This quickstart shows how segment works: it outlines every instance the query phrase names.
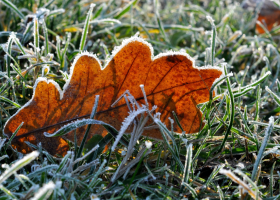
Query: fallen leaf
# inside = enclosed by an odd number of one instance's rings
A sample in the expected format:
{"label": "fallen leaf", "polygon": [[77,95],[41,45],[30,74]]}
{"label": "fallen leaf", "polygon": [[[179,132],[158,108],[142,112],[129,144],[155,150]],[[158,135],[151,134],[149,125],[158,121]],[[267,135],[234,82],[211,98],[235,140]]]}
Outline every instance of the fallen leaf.
{"label": "fallen leaf", "polygon": [[[144,84],[148,100],[151,105],[158,105],[157,112],[161,112],[161,120],[170,128],[170,123],[168,118],[172,116],[172,111],[175,111],[184,129],[188,133],[198,132],[201,124],[201,112],[195,105],[209,101],[209,90],[214,81],[221,76],[222,70],[217,67],[198,68],[194,67],[194,61],[188,54],[179,52],[172,52],[162,53],[154,57],[152,46],[141,38],[135,36],[130,39],[124,40],[121,46],[114,49],[111,57],[103,69],[99,60],[95,55],[85,52],[76,57],[71,69],[69,78],[62,91],[56,82],[39,77],[34,86],[34,93],[32,99],[7,121],[3,132],[10,137],[21,123],[25,123],[12,141],[12,146],[22,153],[26,153],[32,151],[23,141],[28,141],[36,145],[41,142],[42,146],[53,155],[57,154],[64,155],[69,148],[66,140],[74,141],[74,134],[71,132],[62,137],[48,138],[44,136],[44,132],[52,133],[56,131],[64,125],[78,119],[89,117],[93,106],[96,95],[100,95],[99,105],[95,119],[100,120],[112,125],[118,130],[120,129],[122,122],[128,114],[128,109],[123,99],[113,109],[111,106],[121,94],[128,90],[140,103],[144,104],[143,95],[139,85]],[[106,133],[102,126],[92,126],[89,139],[96,134],[104,136]],[[155,130],[149,130],[142,134],[157,139],[162,139],[160,132]],[[85,132],[86,126],[76,129],[77,140],[79,144],[81,142]],[[174,125],[174,131],[180,131],[179,127]]]}
{"label": "fallen leaf", "polygon": [[273,28],[275,24],[275,26],[279,25],[280,21],[280,10],[276,11],[270,11],[272,12],[268,15],[261,15],[260,13],[257,19],[258,23],[256,23],[256,29],[257,33],[261,34],[265,33],[265,31],[260,24],[261,24],[269,31],[271,31]]}

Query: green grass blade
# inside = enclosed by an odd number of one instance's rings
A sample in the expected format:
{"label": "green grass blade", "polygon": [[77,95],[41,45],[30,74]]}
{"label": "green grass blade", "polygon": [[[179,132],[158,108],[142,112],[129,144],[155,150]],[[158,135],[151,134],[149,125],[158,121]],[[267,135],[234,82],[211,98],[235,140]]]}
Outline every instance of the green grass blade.
{"label": "green grass blade", "polygon": [[159,125],[161,133],[166,144],[172,155],[176,161],[176,162],[179,166],[182,172],[183,170],[184,172],[184,167],[182,163],[179,158],[178,158],[176,153],[173,149],[169,143],[169,142],[166,137],[165,132],[166,132],[165,127],[159,120],[155,120],[155,122]]}
{"label": "green grass blade", "polygon": [[269,186],[270,192],[270,196],[273,197],[274,195],[273,194],[274,180],[273,173],[274,175],[274,169],[276,164],[276,160],[273,164],[273,165],[270,172],[270,178],[269,182],[270,180]]}
{"label": "green grass blade", "polygon": [[[11,198],[8,198],[4,197],[3,200],[6,199],[10,199],[17,200],[18,198],[10,191],[5,187],[2,185],[0,185],[0,191],[2,191],[9,197]],[[0,199],[2,199],[1,196]]]}
{"label": "green grass blade", "polygon": [[191,193],[194,198],[198,198],[198,196],[195,189],[188,184],[189,183],[183,182],[182,185],[186,187],[189,191],[190,193],[191,191]]}
{"label": "green grass blade", "polygon": [[[230,100],[231,110],[229,114],[230,114],[230,119],[229,126],[227,128],[224,139],[222,142],[221,147],[220,145],[219,152],[221,152],[223,150],[224,146],[229,134],[230,134],[232,126],[233,126],[234,116],[235,111],[234,104],[235,106],[234,101],[234,96],[231,89],[231,86],[229,78],[227,76],[227,86],[230,97]],[[224,68],[226,76],[227,75],[226,66],[225,64]]]}
{"label": "green grass blade", "polygon": [[45,55],[46,57],[49,53],[49,46],[48,33],[45,21],[43,20],[42,24],[44,36],[45,40],[44,41],[44,45]]}
{"label": "green grass blade", "polygon": [[[269,71],[267,72],[260,78],[256,81],[252,83],[247,85],[248,86],[242,87],[240,89],[241,92],[246,89],[249,88],[253,87],[258,85],[265,80],[267,80],[265,79],[271,75],[271,72]],[[234,91],[234,93],[238,92],[239,91]]]}
{"label": "green grass blade", "polygon": [[0,95],[0,100],[1,100],[14,106],[17,108],[21,108],[22,107],[18,104],[5,97],[1,96]]}
{"label": "green grass blade", "polygon": [[83,31],[80,43],[79,51],[81,52],[85,49],[84,48],[86,41],[87,36],[89,27],[89,23],[92,17],[92,13],[93,9],[95,6],[95,4],[91,4],[90,7],[89,11],[86,18],[85,23],[83,30]]}
{"label": "green grass blade", "polygon": [[[76,158],[80,158],[80,157],[82,153],[83,148],[88,137],[89,132],[91,127],[91,125],[90,123],[87,127],[87,128],[82,141]],[[97,111],[98,104],[99,100],[99,95],[96,95],[95,101],[90,117],[90,119],[93,119]]]}
{"label": "green grass blade", "polygon": [[58,168],[55,173],[61,173],[61,171],[68,162],[68,160],[71,156],[72,154],[73,153],[68,151],[67,153],[63,158],[60,163]]}
{"label": "green grass blade", "polygon": [[1,0],[4,4],[17,14],[20,18],[24,20],[25,18],[25,17],[21,11],[11,2],[8,0]]}
{"label": "green grass blade", "polygon": [[7,169],[5,171],[0,177],[0,185],[8,178],[20,169],[25,166],[31,162],[39,156],[39,152],[35,151],[33,151],[33,152],[27,155],[23,158],[19,160]]}
{"label": "green grass blade", "polygon": [[118,12],[118,14],[113,18],[118,19],[120,18],[128,12],[131,8],[131,7],[136,5],[139,0],[134,0],[130,2],[123,8],[122,9],[122,10]]}
{"label": "green grass blade", "polygon": [[37,57],[39,57],[40,54],[39,49],[40,49],[39,46],[39,23],[37,18],[35,16],[34,21],[34,28],[33,26],[34,30],[33,36],[34,38],[34,45],[35,49],[34,50]]}
{"label": "green grass blade", "polygon": [[7,57],[6,58],[7,75],[10,79],[11,74],[10,76],[10,68],[11,60],[11,56],[10,57],[9,54],[10,56],[12,52],[12,50],[13,38],[11,37],[9,37],[7,45],[7,49],[4,49],[8,55]]}
{"label": "green grass blade", "polygon": [[276,102],[279,107],[280,105],[280,97],[270,90],[268,86],[266,86],[265,89],[273,98],[275,102]]}
{"label": "green grass blade", "polygon": [[162,35],[165,41],[169,42],[169,40],[166,35],[163,24],[162,23],[158,10],[158,0],[154,0],[155,13],[156,17],[156,18],[160,32]]}
{"label": "green grass blade", "polygon": [[214,169],[208,178],[205,184],[206,189],[207,188],[211,182],[212,182],[214,178],[224,166],[224,164],[223,164],[219,166],[214,168]]}
{"label": "green grass blade", "polygon": [[257,158],[254,164],[254,166],[251,177],[252,180],[255,181],[257,176],[258,167],[262,159],[262,156],[264,152],[266,147],[272,131],[274,126],[274,118],[272,117],[270,117],[269,122],[269,124],[265,132],[265,136],[262,142],[260,149],[259,149]]}
{"label": "green grass blade", "polygon": [[208,16],[206,17],[207,19],[211,24],[212,29],[211,40],[211,65],[214,66],[215,53],[216,41],[216,35],[217,35],[216,31],[216,27],[214,23],[214,19],[213,21],[212,17]]}
{"label": "green grass blade", "polygon": [[12,135],[7,143],[5,145],[5,149],[4,147],[5,151],[11,143],[13,139],[16,135],[24,123],[25,122],[22,122],[15,131]]}

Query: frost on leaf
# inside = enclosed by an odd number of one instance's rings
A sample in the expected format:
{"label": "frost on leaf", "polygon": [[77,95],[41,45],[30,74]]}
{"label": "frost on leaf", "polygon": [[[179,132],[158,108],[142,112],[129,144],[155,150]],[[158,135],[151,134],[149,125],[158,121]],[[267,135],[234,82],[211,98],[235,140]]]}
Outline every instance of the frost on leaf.
{"label": "frost on leaf", "polygon": [[[13,116],[8,120],[5,126],[4,133],[10,137],[23,121],[24,124],[15,137],[12,142],[13,147],[24,153],[30,152],[32,150],[26,145],[25,140],[36,145],[41,142],[43,148],[53,155],[57,154],[66,155],[68,148],[67,140],[75,141],[73,131],[61,137],[49,138],[44,136],[43,132],[53,133],[66,124],[80,119],[87,118],[90,116],[96,95],[100,95],[99,105],[95,119],[100,120],[112,125],[119,131],[123,121],[129,114],[125,99],[122,99],[112,107],[111,106],[127,89],[133,95],[140,105],[145,105],[150,107],[157,105],[156,111],[161,113],[160,119],[170,127],[169,117],[172,117],[172,111],[175,111],[186,133],[193,133],[199,131],[201,123],[201,112],[197,109],[196,104],[207,102],[209,99],[209,91],[214,81],[222,75],[221,69],[216,67],[196,68],[191,57],[185,53],[177,52],[169,52],[160,54],[154,57],[152,46],[141,38],[135,36],[124,41],[120,47],[115,48],[111,56],[104,67],[102,67],[99,60],[95,55],[85,52],[77,56],[71,68],[69,77],[62,91],[58,85],[53,81],[45,78],[39,78],[36,82],[32,99],[25,105]],[[99,134],[103,136],[108,133],[99,125],[91,126],[89,139],[95,134]],[[157,139],[162,139],[160,131],[156,130],[147,130],[142,134]],[[81,142],[87,127],[84,126],[76,129],[77,139],[79,143]],[[145,85],[145,91],[149,106],[145,101],[141,87],[142,84]],[[176,124],[174,124],[174,131],[180,131]]]}

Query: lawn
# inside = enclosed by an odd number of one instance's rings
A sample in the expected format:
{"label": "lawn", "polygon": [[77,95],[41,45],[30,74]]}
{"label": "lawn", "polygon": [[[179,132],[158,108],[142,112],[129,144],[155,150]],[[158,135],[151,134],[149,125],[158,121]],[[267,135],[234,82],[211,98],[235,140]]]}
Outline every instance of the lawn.
{"label": "lawn", "polygon": [[[280,147],[279,143],[280,123],[280,83],[278,79],[280,70],[279,38],[280,26],[275,25],[272,30],[267,30],[263,25],[264,33],[258,34],[255,29],[260,6],[253,10],[244,10],[241,5],[241,1],[157,0],[94,0],[90,1],[62,0],[0,0],[0,164],[0,200],[9,199],[138,199],[253,199],[273,200],[280,199]],[[207,88],[197,98],[206,100],[198,105],[191,95],[179,112],[178,104],[171,105],[167,100],[150,101],[149,85],[141,82],[142,70],[136,71],[132,70],[119,76],[134,77],[121,84],[124,95],[120,102],[126,102],[128,107],[112,108],[119,117],[110,114],[102,114],[104,106],[121,96],[109,97],[112,92],[104,86],[98,96],[94,96],[92,103],[87,109],[90,114],[84,117],[69,117],[62,122],[54,121],[47,126],[58,126],[57,130],[47,134],[45,126],[36,124],[42,117],[49,115],[43,108],[52,106],[56,109],[85,109],[84,105],[77,102],[86,101],[87,96],[71,94],[75,78],[82,80],[87,73],[79,76],[79,73],[87,63],[95,62],[107,67],[88,80],[94,85],[102,81],[109,84],[117,76],[114,66],[121,66],[126,62],[135,63],[130,56],[117,57],[128,44],[132,44],[128,52],[133,52],[133,48],[146,48],[139,66],[144,65],[152,46],[155,58],[164,60],[164,55],[172,55],[172,62],[182,62],[181,57],[196,64],[195,73],[206,71],[205,76],[215,69],[224,73],[209,84],[201,77]],[[69,94],[74,103],[68,105],[66,100],[63,104],[47,103],[39,104],[31,103],[38,99],[44,99],[45,92],[44,87],[51,84],[56,88],[64,89],[64,93],[57,90],[57,94],[65,97]],[[179,72],[165,84],[171,88],[185,78],[184,72]],[[16,115],[21,117],[10,133],[6,132]],[[196,122],[190,122],[186,113],[195,112]],[[165,65],[162,64],[153,75],[161,74]],[[151,104],[159,103],[159,110],[155,111]],[[34,127],[43,127],[39,131],[28,124],[34,120]],[[25,130],[32,135],[30,136],[19,136]],[[34,106],[24,114],[21,114],[28,106]],[[141,98],[131,95],[141,91]],[[111,66],[113,70],[110,77],[107,72]],[[194,123],[198,126],[198,130],[193,130]],[[79,81],[79,89],[84,82]],[[160,107],[161,103],[166,103],[165,107]],[[175,94],[180,89],[174,89]],[[194,91],[198,88],[190,88]]]}

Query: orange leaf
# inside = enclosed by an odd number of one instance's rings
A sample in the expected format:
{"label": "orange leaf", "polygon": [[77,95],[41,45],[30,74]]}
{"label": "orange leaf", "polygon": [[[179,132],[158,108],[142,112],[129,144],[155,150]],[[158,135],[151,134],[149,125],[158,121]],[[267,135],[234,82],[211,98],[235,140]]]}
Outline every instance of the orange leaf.
{"label": "orange leaf", "polygon": [[[26,153],[30,151],[29,147],[23,141],[28,141],[34,144],[41,142],[43,147],[53,155],[57,154],[64,155],[68,149],[67,139],[74,141],[74,134],[70,132],[64,137],[48,138],[43,135],[44,132],[53,133],[65,124],[78,119],[89,117],[95,100],[95,95],[100,95],[100,101],[95,119],[100,120],[112,125],[119,130],[123,121],[128,114],[128,109],[123,99],[113,109],[111,106],[117,98],[127,90],[141,103],[144,104],[143,95],[139,85],[144,84],[148,100],[151,105],[158,105],[157,112],[161,112],[161,119],[165,124],[170,125],[168,118],[172,116],[171,112],[175,111],[178,116],[183,127],[187,133],[193,133],[198,131],[201,123],[201,112],[195,105],[209,101],[209,90],[214,81],[221,76],[222,72],[220,68],[194,68],[194,62],[190,56],[184,53],[174,52],[162,53],[155,57],[153,55],[153,49],[150,44],[142,39],[135,36],[124,41],[121,46],[114,50],[110,59],[104,68],[101,67],[100,62],[95,55],[88,53],[83,53],[77,56],[71,68],[70,77],[64,87],[62,92],[60,88],[54,81],[43,78],[39,78],[36,82],[32,99],[13,116],[7,122],[5,126],[4,133],[10,137],[19,125],[24,121],[24,124],[15,137],[12,142],[13,147],[18,149],[21,153]],[[143,135],[158,139],[162,139],[161,135],[159,131],[154,130],[144,132]],[[92,126],[90,135],[99,134],[103,135],[107,134],[101,126]],[[87,126],[76,129],[78,143],[82,141]],[[179,128],[175,125],[174,130],[179,132]]]}
{"label": "orange leaf", "polygon": [[[271,9],[270,14],[266,15],[261,15],[260,13],[257,19],[268,31],[271,31],[273,29],[274,25],[279,25],[280,23],[280,10],[272,10]],[[265,32],[265,31],[257,22],[256,27],[256,31],[260,34],[266,33]]]}

